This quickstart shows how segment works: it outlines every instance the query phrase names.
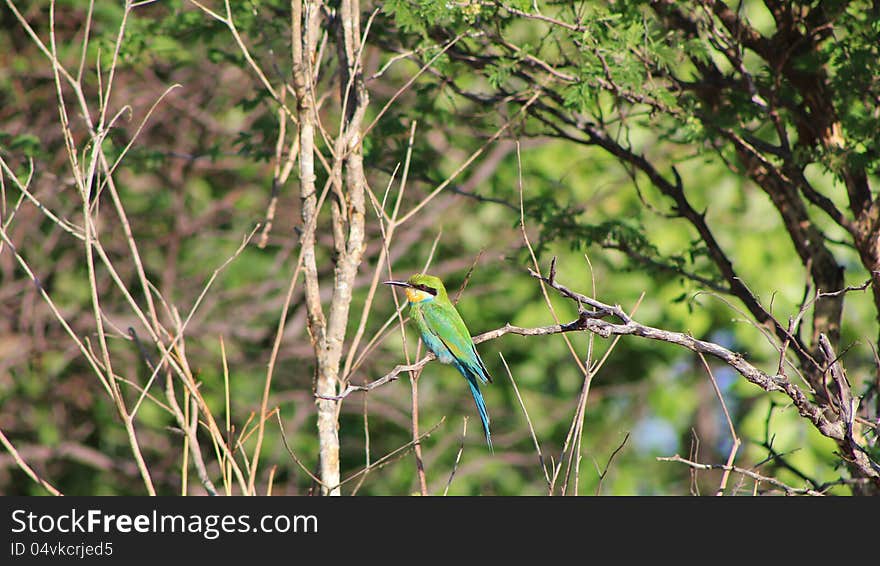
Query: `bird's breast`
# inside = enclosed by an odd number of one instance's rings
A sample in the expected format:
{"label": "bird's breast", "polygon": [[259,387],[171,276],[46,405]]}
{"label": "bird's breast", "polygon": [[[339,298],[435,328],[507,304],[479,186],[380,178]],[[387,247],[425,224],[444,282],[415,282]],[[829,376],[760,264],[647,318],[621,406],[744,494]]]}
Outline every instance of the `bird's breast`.
{"label": "bird's breast", "polygon": [[449,364],[453,363],[454,358],[446,347],[438,337],[427,329],[421,333],[423,342],[432,353],[434,353],[440,363]]}

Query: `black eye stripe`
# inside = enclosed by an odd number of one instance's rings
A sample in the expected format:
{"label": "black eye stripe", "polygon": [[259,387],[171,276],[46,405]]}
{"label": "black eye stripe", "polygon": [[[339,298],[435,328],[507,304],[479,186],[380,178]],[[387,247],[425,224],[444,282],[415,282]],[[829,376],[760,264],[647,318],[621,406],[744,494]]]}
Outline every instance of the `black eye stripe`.
{"label": "black eye stripe", "polygon": [[414,284],[416,285],[412,285],[412,287],[418,290],[431,294],[432,296],[436,296],[437,294],[437,290],[426,285],[422,284]]}

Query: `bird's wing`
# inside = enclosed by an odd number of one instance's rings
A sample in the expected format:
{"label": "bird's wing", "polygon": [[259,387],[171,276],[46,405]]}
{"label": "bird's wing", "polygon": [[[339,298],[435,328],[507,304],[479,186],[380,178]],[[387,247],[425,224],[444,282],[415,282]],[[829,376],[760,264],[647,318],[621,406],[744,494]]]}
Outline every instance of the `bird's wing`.
{"label": "bird's wing", "polygon": [[477,352],[465,323],[452,305],[437,305],[429,303],[422,308],[420,313],[422,333],[429,332],[432,339],[425,339],[426,343],[433,342],[435,347],[442,347],[453,359],[456,366],[468,383],[480,417],[487,444],[492,452],[489,415],[477,382],[492,382],[491,378]]}
{"label": "bird's wing", "polygon": [[440,341],[453,358],[483,383],[492,382],[492,379],[477,351],[465,323],[454,308],[445,308],[435,305],[425,305],[422,312],[426,328]]}
{"label": "bird's wing", "polygon": [[471,340],[471,348],[473,351],[474,356],[479,365],[480,370],[482,371],[483,375],[482,375],[484,383],[487,382],[492,383],[493,381],[491,375],[490,375],[477,351],[475,346]]}

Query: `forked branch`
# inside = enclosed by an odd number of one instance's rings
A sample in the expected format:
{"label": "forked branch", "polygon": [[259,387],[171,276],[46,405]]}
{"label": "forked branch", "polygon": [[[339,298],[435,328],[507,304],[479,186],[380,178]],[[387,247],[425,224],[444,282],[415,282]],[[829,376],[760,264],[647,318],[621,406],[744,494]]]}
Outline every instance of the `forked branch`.
{"label": "forked branch", "polygon": [[[699,354],[711,356],[727,364],[751,383],[768,392],[781,392],[788,397],[800,415],[811,422],[823,435],[850,447],[846,455],[866,479],[880,485],[880,466],[854,441],[852,436],[851,403],[840,411],[844,418],[829,416],[823,407],[812,401],[804,391],[784,374],[765,372],[751,363],[742,355],[716,343],[695,338],[689,334],[652,327],[632,319],[619,306],[606,304],[571,290],[557,281],[554,259],[547,277],[530,270],[531,276],[542,281],[565,297],[579,303],[579,317],[569,323],[527,328],[507,324],[502,327],[474,336],[474,343],[482,343],[509,334],[524,336],[538,336],[585,331],[604,337],[630,335],[677,345]],[[436,357],[429,354],[413,364],[397,366],[382,377],[362,385],[350,384],[332,400],[340,400],[357,391],[367,392],[398,379],[401,373],[418,370]],[[845,387],[849,391],[837,359],[831,357],[828,363],[836,389]],[[837,394],[843,403],[847,403],[849,393]],[[582,305],[588,305],[592,310],[585,309]],[[606,320],[614,318],[620,321]]]}

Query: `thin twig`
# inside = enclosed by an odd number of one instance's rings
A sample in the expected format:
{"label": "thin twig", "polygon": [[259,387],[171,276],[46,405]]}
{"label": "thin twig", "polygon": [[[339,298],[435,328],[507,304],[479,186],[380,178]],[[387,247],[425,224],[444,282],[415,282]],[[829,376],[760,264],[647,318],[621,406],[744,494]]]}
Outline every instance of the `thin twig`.
{"label": "thin twig", "polygon": [[11,455],[20,469],[32,479],[36,483],[43,487],[52,495],[59,496],[64,495],[47,481],[41,478],[24,460],[20,455],[12,443],[6,437],[2,430],[0,430],[0,441]]}
{"label": "thin twig", "polygon": [[460,445],[449,477],[446,484],[443,495],[446,496],[457,471],[459,466],[461,456],[463,451],[467,428],[468,416],[463,416],[463,427]]}
{"label": "thin twig", "polygon": [[599,473],[598,483],[595,491],[595,495],[600,495],[603,482],[607,474],[614,459],[617,455],[624,447],[630,436],[630,432],[627,432],[621,444],[611,453],[603,471]]}
{"label": "thin twig", "polygon": [[536,433],[518,388],[503,354],[498,352],[513,387],[514,391],[524,415],[534,444],[539,463],[549,489],[551,482]]}
{"label": "thin twig", "polygon": [[718,489],[715,496],[722,496],[726,487],[730,471],[729,469],[732,466],[741,442],[737,434],[732,420],[722,394],[710,366],[702,353],[698,352],[699,357],[710,378],[715,393],[719,400],[731,434],[733,443],[726,465],[728,468],[724,472]]}
{"label": "thin twig", "polygon": [[388,463],[398,455],[402,456],[401,452],[403,452],[407,450],[431,435],[436,430],[446,421],[444,416],[438,422],[427,431],[415,439],[403,445],[374,462],[369,468],[365,468],[355,473],[341,481],[339,486],[343,485],[355,479],[361,475],[382,467]]}
{"label": "thin twig", "polygon": [[671,457],[658,457],[657,461],[675,462],[684,464],[694,469],[711,470],[728,470],[748,477],[760,482],[768,483],[783,490],[786,494],[793,495],[804,495],[821,496],[825,494],[809,488],[794,488],[774,478],[764,476],[753,471],[739,467],[719,464],[705,464],[686,459],[676,455]]}

